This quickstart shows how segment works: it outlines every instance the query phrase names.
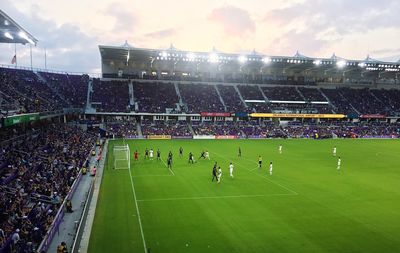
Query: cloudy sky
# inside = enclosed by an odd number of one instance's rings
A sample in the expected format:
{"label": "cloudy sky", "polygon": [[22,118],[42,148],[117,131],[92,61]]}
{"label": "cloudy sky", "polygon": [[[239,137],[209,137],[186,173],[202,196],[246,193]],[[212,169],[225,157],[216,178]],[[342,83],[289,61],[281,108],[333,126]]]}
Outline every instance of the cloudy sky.
{"label": "cloudy sky", "polygon": [[[330,57],[334,51],[339,56],[349,59],[364,59],[368,53],[374,58],[391,61],[400,60],[400,0],[293,0],[230,0],[225,2],[212,0],[191,1],[173,0],[145,1],[139,0],[0,0],[0,8],[36,37],[39,41],[37,47],[33,48],[33,67],[44,68],[44,48],[47,48],[47,64],[49,69],[95,73],[100,73],[100,59],[98,45],[123,45],[126,39],[134,47],[154,48],[165,49],[172,43],[177,49],[199,51],[209,51],[214,47],[221,52],[240,53],[250,52],[254,49],[258,52],[270,55],[294,55],[297,50],[302,54],[313,57]],[[0,45],[0,64],[9,64],[14,54],[14,45]],[[18,59],[20,65],[30,66],[29,46],[18,46]]]}

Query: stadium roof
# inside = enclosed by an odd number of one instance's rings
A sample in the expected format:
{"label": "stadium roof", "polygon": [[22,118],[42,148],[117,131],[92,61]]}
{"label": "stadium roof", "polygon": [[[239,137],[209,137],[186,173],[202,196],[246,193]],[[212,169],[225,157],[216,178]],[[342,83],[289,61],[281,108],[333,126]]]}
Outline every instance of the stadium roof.
{"label": "stadium roof", "polygon": [[[315,58],[306,56],[298,52],[292,56],[271,56],[258,53],[254,50],[246,54],[236,54],[219,52],[214,48],[208,52],[198,52],[179,50],[172,46],[166,49],[150,49],[133,47],[126,42],[123,46],[109,46],[99,45],[103,65],[114,64],[118,62],[123,62],[126,67],[148,69],[170,69],[171,64],[175,70],[183,70],[192,66],[197,69],[205,69],[209,68],[218,70],[240,71],[253,70],[258,69],[259,73],[288,73],[288,71],[294,73],[303,73],[318,72],[326,75],[327,73],[339,75],[343,75],[361,78],[368,73],[374,73],[378,75],[385,73],[400,73],[400,62],[384,62],[373,59],[368,55],[365,59],[359,60],[351,60],[340,57],[335,54],[328,58]],[[211,67],[214,65],[218,67]]]}
{"label": "stadium roof", "polygon": [[0,11],[0,43],[14,43],[25,44],[29,43],[35,45],[37,44],[38,40],[18,24],[11,18],[5,13],[1,10]]}

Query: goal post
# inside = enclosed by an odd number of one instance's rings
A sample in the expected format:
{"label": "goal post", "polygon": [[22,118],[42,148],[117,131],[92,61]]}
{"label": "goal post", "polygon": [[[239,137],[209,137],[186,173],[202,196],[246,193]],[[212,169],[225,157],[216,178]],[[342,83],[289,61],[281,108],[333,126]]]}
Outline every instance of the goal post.
{"label": "goal post", "polygon": [[129,169],[130,171],[130,163],[131,165],[130,156],[130,151],[129,146],[127,143],[126,145],[122,145],[114,146],[113,151],[113,155],[114,169]]}

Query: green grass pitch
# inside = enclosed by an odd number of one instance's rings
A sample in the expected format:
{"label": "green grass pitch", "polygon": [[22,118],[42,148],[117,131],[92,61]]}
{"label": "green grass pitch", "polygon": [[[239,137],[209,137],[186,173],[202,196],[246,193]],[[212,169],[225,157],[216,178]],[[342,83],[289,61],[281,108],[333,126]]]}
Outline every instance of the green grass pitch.
{"label": "green grass pitch", "polygon": [[[338,252],[400,252],[400,142],[396,140],[189,140],[127,140],[132,154],[137,149],[141,154],[138,162],[131,161],[131,178],[128,170],[113,170],[112,152],[114,144],[121,145],[123,141],[110,141],[107,164],[104,173],[89,246],[89,253],[105,253],[144,252],[144,240],[151,253],[210,252],[277,252],[281,253]],[[163,161],[143,160],[145,147],[161,150]],[[221,183],[211,182],[211,172],[214,161],[218,162],[223,171]],[[173,153],[173,173],[167,169],[164,162],[170,149]],[[333,157],[332,149],[335,145],[342,160],[341,170],[337,170],[337,157]],[[211,160],[199,160],[200,151],[209,150]],[[188,151],[194,152],[197,163],[188,165]],[[235,164],[234,178],[229,177],[228,167],[230,160]],[[258,154],[263,157],[263,169],[257,169]],[[273,175],[269,176],[268,161],[273,161],[274,166]],[[184,156],[180,159],[178,152],[180,146],[184,147]],[[283,143],[283,154],[278,153],[278,145]],[[242,150],[242,157],[236,157],[239,145]]]}

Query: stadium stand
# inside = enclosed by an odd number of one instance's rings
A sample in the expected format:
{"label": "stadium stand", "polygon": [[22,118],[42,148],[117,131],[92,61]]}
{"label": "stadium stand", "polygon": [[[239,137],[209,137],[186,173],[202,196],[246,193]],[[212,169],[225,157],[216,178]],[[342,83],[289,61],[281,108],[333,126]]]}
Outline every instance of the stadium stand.
{"label": "stadium stand", "polygon": [[101,112],[130,112],[129,103],[129,96],[128,81],[101,81],[98,79],[94,79],[93,82],[92,105],[94,105],[97,110]]}
{"label": "stadium stand", "polygon": [[68,193],[80,170],[83,166],[95,141],[95,135],[84,131],[77,127],[65,125],[50,125],[33,134],[28,136],[19,142],[9,142],[1,145],[0,164],[0,208],[2,212],[0,222],[0,227],[4,235],[0,248],[11,248],[13,252],[33,252],[38,246],[47,232],[61,203]]}
{"label": "stadium stand", "polygon": [[133,84],[134,92],[135,102],[138,102],[139,109],[134,111],[143,112],[166,113],[167,107],[169,110],[169,112],[173,112],[177,110],[177,103],[179,103],[179,99],[176,93],[174,85],[171,83],[156,83],[158,82],[150,83],[144,83],[138,82]]}
{"label": "stadium stand", "polygon": [[217,85],[217,87],[226,107],[228,112],[234,113],[235,112],[246,112],[246,108],[238,94],[233,86],[229,85]]}
{"label": "stadium stand", "polygon": [[224,107],[216,90],[214,85],[196,84],[179,84],[179,89],[182,96],[183,102],[186,104],[188,113],[211,112],[223,112],[225,111]]}

